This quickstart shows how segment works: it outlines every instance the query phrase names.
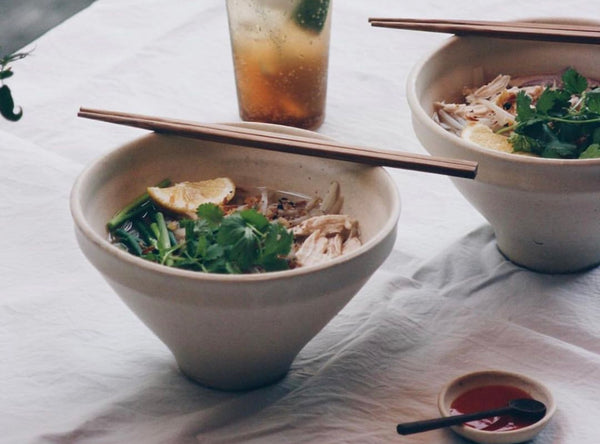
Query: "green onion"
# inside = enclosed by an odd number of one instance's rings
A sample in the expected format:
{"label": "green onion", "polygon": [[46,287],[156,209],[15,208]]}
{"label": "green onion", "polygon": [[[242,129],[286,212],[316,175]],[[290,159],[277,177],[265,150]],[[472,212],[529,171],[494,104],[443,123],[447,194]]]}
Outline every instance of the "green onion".
{"label": "green onion", "polygon": [[127,247],[128,251],[138,256],[142,256],[142,251],[139,239],[130,233],[123,229],[119,229],[115,230],[114,234],[121,240],[123,244]]}
{"label": "green onion", "polygon": [[[150,198],[147,191],[139,196],[133,201],[117,213],[107,224],[107,230],[112,231],[123,224],[127,220],[145,210],[147,206],[150,202]],[[162,188],[170,185],[171,181],[168,179],[164,179],[155,186]]]}
{"label": "green onion", "polygon": [[158,228],[159,232],[158,241],[158,246],[159,250],[166,250],[171,247],[171,242],[169,237],[168,230],[164,217],[164,215],[160,212],[156,212],[156,221]]}

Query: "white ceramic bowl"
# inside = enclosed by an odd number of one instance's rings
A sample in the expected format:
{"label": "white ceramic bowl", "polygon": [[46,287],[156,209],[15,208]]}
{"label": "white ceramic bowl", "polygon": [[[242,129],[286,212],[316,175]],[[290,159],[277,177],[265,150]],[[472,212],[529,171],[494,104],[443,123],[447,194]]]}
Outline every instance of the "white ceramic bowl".
{"label": "white ceramic bowl", "polygon": [[522,156],[485,149],[446,131],[432,120],[434,102],[444,100],[448,102],[460,100],[463,87],[480,84],[482,73],[485,81],[489,81],[498,74],[523,75],[560,72],[570,65],[587,77],[600,78],[600,53],[595,45],[539,42],[477,37],[452,37],[415,66],[409,75],[407,93],[415,133],[425,149],[433,155],[472,160],[480,163],[476,180],[453,179],[454,184],[476,209],[487,219],[494,229],[498,247],[513,262],[537,271],[552,273],[574,272],[600,264],[600,159],[574,160],[546,159]]}
{"label": "white ceramic bowl", "polygon": [[516,387],[529,394],[532,398],[544,403],[546,407],[546,413],[540,420],[526,427],[508,431],[491,431],[479,430],[465,425],[453,426],[451,430],[475,442],[485,444],[508,444],[525,442],[534,438],[548,423],[556,411],[556,403],[550,390],[538,381],[522,374],[493,370],[470,373],[456,378],[443,387],[438,396],[438,408],[442,416],[450,416],[450,407],[453,401],[466,392],[476,388],[492,385],[502,385]]}
{"label": "white ceramic bowl", "polygon": [[[191,378],[207,386],[229,390],[249,389],[273,382],[285,375],[299,350],[320,331],[358,291],[389,254],[394,244],[400,208],[399,196],[393,181],[384,169],[346,162],[322,159],[152,134],[117,149],[95,162],[83,171],[72,188],[71,207],[77,239],[83,252],[127,305],[171,350],[182,372]],[[170,268],[135,257],[108,242],[105,223],[121,208],[151,185],[167,177],[174,181],[206,179],[226,175],[241,185],[259,185],[311,195],[325,193],[332,179],[339,182],[344,199],[343,212],[359,219],[363,242],[362,248],[326,264],[279,272],[248,275],[217,275]],[[252,124],[254,128],[288,132],[317,137],[314,133],[270,125]]]}

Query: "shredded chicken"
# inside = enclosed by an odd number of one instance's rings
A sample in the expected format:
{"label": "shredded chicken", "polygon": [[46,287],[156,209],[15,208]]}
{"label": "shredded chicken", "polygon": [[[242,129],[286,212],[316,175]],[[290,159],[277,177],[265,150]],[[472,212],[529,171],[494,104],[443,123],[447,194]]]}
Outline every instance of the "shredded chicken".
{"label": "shredded chicken", "polygon": [[294,247],[293,262],[295,266],[313,265],[324,262],[348,253],[358,248],[361,244],[358,221],[346,215],[340,214],[344,201],[338,182],[332,181],[326,194],[322,197],[317,197],[307,200],[291,194],[268,191],[264,188],[258,188],[252,191],[245,190],[240,194],[244,196],[242,203],[234,199],[227,208],[228,213],[242,208],[256,208],[271,220],[276,220],[292,231],[294,238]]}
{"label": "shredded chicken", "polygon": [[306,238],[298,245],[300,245],[295,253],[295,257],[298,264],[303,266],[319,264],[348,253],[358,248],[361,244],[359,236],[358,222],[349,216],[337,214],[327,214],[329,215],[316,216],[306,220],[292,229],[292,232],[295,238]]}
{"label": "shredded chicken", "polygon": [[496,131],[504,127],[514,124],[516,112],[515,100],[519,91],[523,91],[531,97],[534,103],[545,89],[546,83],[540,83],[533,85],[523,84],[507,75],[499,75],[488,83],[474,90],[465,89],[465,102],[461,104],[441,102],[436,102],[434,119],[447,130],[459,135],[468,122],[477,122],[485,125]]}
{"label": "shredded chicken", "polygon": [[326,215],[313,217],[305,221],[292,229],[294,236],[307,236],[317,230],[321,231],[327,236],[338,233],[354,233],[357,229],[357,221],[346,215],[336,214],[330,214]]}

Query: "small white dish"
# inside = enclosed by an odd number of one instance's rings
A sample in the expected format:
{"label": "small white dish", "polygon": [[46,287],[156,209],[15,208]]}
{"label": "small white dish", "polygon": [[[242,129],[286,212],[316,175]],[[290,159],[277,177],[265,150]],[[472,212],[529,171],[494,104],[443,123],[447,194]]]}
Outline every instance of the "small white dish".
{"label": "small white dish", "polygon": [[461,395],[473,389],[486,386],[495,385],[511,386],[523,390],[533,398],[544,403],[546,407],[546,413],[542,419],[528,426],[508,431],[493,431],[479,430],[466,425],[454,426],[450,428],[458,434],[477,443],[486,444],[506,444],[519,443],[533,439],[548,423],[556,410],[556,404],[553,396],[549,389],[539,382],[521,374],[494,370],[489,370],[470,373],[459,377],[451,381],[443,387],[438,397],[438,408],[442,416],[450,416],[451,404]]}

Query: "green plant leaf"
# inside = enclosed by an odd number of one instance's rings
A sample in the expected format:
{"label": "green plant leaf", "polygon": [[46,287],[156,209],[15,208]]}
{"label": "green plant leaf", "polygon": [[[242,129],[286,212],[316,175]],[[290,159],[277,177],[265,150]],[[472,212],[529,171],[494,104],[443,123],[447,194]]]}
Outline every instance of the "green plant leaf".
{"label": "green plant leaf", "polygon": [[535,117],[535,111],[532,107],[532,99],[524,91],[520,91],[516,97],[516,106],[517,114],[516,118],[517,122],[524,122],[531,119]]}
{"label": "green plant leaf", "polygon": [[579,158],[581,159],[596,158],[600,158],[600,144],[596,143],[594,143],[590,145],[580,154]]}
{"label": "green plant leaf", "polygon": [[263,254],[265,256],[285,256],[290,253],[293,241],[293,234],[277,221],[269,224],[268,230],[264,239]]}
{"label": "green plant leaf", "polygon": [[592,143],[599,143],[600,145],[600,126],[596,128],[595,128],[592,133],[592,140],[591,138]]}
{"label": "green plant leaf", "polygon": [[226,249],[226,255],[229,261],[237,264],[242,271],[248,270],[252,264],[256,261],[259,255],[258,245],[259,241],[255,231],[244,220],[238,212],[223,219],[217,234],[217,242]]}
{"label": "green plant leaf", "polygon": [[564,84],[563,88],[570,94],[575,95],[579,95],[587,89],[588,85],[587,79],[572,68],[568,68],[562,75],[563,84]]}
{"label": "green plant leaf", "polygon": [[289,269],[289,264],[285,259],[273,256],[265,257],[261,264],[262,268],[266,271],[280,271],[284,270]]}
{"label": "green plant leaf", "polygon": [[600,88],[595,88],[585,94],[585,98],[584,103],[586,109],[591,113],[600,115]]}
{"label": "green plant leaf", "polygon": [[553,112],[560,112],[561,110],[568,109],[570,105],[569,99],[572,96],[564,90],[553,90],[549,88],[546,88],[537,100],[535,108],[538,113],[547,115]]}
{"label": "green plant leaf", "polygon": [[0,86],[0,114],[6,119],[10,121],[19,121],[23,114],[23,110],[19,106],[19,111],[15,112],[15,107],[11,92],[7,85]]}
{"label": "green plant leaf", "polygon": [[265,229],[269,224],[268,219],[263,215],[254,209],[248,209],[240,211],[239,213],[243,220],[248,224],[256,228],[259,232],[263,233]]}
{"label": "green plant leaf", "polygon": [[15,74],[14,73],[10,68],[7,69],[3,71],[0,71],[0,80],[3,80],[11,77]]}
{"label": "green plant leaf", "polygon": [[198,206],[196,213],[197,213],[198,217],[205,219],[208,223],[214,225],[218,225],[223,220],[224,214],[222,209],[218,206],[212,203],[206,203]]}
{"label": "green plant leaf", "polygon": [[543,146],[534,138],[525,135],[514,133],[509,137],[509,141],[512,145],[515,152],[525,152],[537,154],[541,154],[543,150]]}
{"label": "green plant leaf", "polygon": [[31,52],[20,52],[16,53],[15,53],[3,56],[0,60],[0,64],[1,66],[5,66],[12,62],[23,59],[31,54]]}
{"label": "green plant leaf", "polygon": [[551,158],[573,158],[577,157],[577,145],[570,143],[561,141],[557,139],[551,141],[545,145],[544,149],[542,152],[542,157]]}

